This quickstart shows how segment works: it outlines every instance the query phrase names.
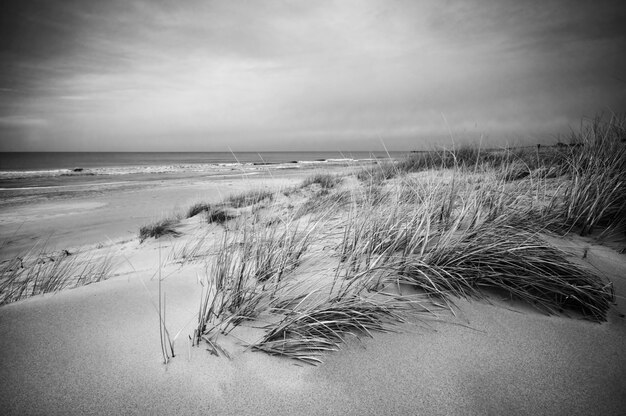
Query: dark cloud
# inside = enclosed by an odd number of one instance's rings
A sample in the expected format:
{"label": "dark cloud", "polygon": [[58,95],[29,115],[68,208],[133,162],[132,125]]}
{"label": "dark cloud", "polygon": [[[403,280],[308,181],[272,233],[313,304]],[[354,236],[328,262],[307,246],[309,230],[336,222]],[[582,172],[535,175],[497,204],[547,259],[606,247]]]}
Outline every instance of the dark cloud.
{"label": "dark cloud", "polygon": [[342,144],[364,148],[377,144],[381,135],[398,148],[415,146],[415,139],[437,138],[448,132],[441,113],[454,129],[480,136],[481,132],[496,137],[546,134],[564,129],[585,115],[608,108],[622,112],[626,106],[625,58],[626,38],[621,22],[626,21],[625,6],[615,1],[584,2],[559,0],[523,2],[505,1],[305,1],[164,1],[29,0],[3,2],[0,17],[0,149],[21,149],[222,150],[231,143],[244,148],[302,148]]}

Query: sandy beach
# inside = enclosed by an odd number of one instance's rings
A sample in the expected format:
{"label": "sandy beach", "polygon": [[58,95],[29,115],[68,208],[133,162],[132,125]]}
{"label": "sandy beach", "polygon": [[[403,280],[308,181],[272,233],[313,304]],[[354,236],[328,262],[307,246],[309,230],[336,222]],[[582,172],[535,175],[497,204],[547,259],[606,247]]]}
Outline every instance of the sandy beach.
{"label": "sandy beach", "polygon": [[[2,227],[24,222],[2,254],[8,256],[25,245],[35,230],[47,230],[44,225],[55,228],[50,241],[51,247],[70,247],[94,253],[113,252],[115,266],[108,281],[34,297],[0,307],[1,386],[0,405],[4,414],[341,414],[360,415],[395,414],[483,414],[619,415],[626,409],[626,331],[624,296],[626,292],[626,263],[624,255],[587,237],[568,236],[554,240],[573,260],[598,271],[614,284],[616,304],[609,310],[605,323],[590,322],[574,315],[546,315],[524,303],[502,299],[496,294],[482,300],[453,299],[454,309],[425,315],[397,326],[393,333],[374,333],[372,338],[345,338],[340,351],[323,355],[321,365],[313,366],[284,357],[273,356],[245,347],[260,336],[263,319],[242,325],[230,335],[218,338],[230,357],[211,355],[204,344],[190,346],[197,320],[201,286],[198,276],[207,272],[204,262],[181,258],[181,248],[203,239],[213,243],[219,241],[224,225],[206,225],[201,215],[179,220],[180,237],[164,237],[138,242],[137,225],[184,209],[196,201],[216,202],[243,190],[298,188],[306,176],[316,172],[308,172],[222,181],[166,181],[139,190],[109,190],[98,196],[80,196],[2,210]],[[162,290],[167,300],[166,325],[173,340],[175,355],[164,365],[159,339],[158,288],[159,255]],[[291,195],[269,206],[269,215],[315,194]],[[344,170],[344,190],[352,189],[351,170]],[[103,245],[102,235],[110,236]]]}
{"label": "sandy beach", "polygon": [[153,174],[140,176],[136,181],[121,177],[92,183],[69,184],[20,188],[8,188],[0,191],[4,199],[0,207],[0,234],[2,238],[2,257],[24,253],[36,245],[45,245],[48,251],[67,249],[71,251],[87,245],[108,244],[112,241],[127,240],[136,237],[139,226],[161,218],[181,212],[194,203],[200,201],[215,202],[248,189],[275,189],[295,183],[315,169],[292,170],[283,170],[278,174],[266,171],[238,172],[208,176],[204,174]]}
{"label": "sandy beach", "polygon": [[2,0],[0,32],[0,415],[355,415],[625,416],[626,410],[626,7],[626,1],[341,1],[135,0],[129,1]]}

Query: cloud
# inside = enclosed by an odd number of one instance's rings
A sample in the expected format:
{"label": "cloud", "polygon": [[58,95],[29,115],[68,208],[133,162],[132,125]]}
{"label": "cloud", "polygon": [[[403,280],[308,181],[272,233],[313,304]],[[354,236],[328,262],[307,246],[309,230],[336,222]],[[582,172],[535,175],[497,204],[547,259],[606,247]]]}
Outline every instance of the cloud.
{"label": "cloud", "polygon": [[45,126],[49,123],[44,119],[24,116],[5,116],[0,118],[0,127],[34,127]]}
{"label": "cloud", "polygon": [[[448,128],[442,120],[442,112],[456,131],[499,136],[555,133],[587,114],[604,109],[623,110],[626,104],[624,73],[626,41],[619,22],[626,8],[613,1],[588,2],[554,1],[543,2],[483,1],[322,1],[318,2],[170,1],[48,1],[15,2],[0,41],[0,56],[7,65],[0,73],[0,118],[48,121],[37,126],[48,140],[36,142],[47,150],[80,149],[117,150],[222,150],[236,142],[242,150],[272,147],[294,149],[323,145],[368,147],[382,134],[397,148],[415,147],[415,142],[446,136]],[[27,123],[14,123],[12,128],[27,128]]]}

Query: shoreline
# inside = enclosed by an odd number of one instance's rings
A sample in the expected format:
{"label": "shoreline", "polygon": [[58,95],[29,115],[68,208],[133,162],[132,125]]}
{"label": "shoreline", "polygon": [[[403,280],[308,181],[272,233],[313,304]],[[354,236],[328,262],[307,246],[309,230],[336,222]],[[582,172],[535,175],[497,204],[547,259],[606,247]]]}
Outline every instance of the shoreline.
{"label": "shoreline", "polygon": [[285,186],[298,182],[315,168],[294,171],[281,170],[279,175],[263,172],[255,172],[245,175],[239,173],[225,177],[221,175],[210,176],[189,174],[139,175],[132,180],[110,183],[62,185],[58,187],[35,188],[29,187],[25,190],[0,191],[0,195],[10,193],[15,194],[10,198],[5,198],[0,206],[0,235],[4,236],[0,250],[0,261],[28,251],[39,242],[44,241],[47,250],[75,250],[84,245],[92,245],[136,237],[140,226],[165,216],[181,211],[196,202],[202,201],[215,202],[227,196],[254,186],[267,188]]}

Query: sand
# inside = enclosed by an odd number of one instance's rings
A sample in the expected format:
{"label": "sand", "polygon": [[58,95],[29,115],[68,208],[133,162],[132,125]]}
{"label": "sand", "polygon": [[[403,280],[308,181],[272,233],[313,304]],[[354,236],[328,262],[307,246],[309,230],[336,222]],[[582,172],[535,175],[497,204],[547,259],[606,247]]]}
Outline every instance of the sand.
{"label": "sand", "polygon": [[49,190],[42,196],[31,191],[21,203],[0,206],[0,232],[1,252],[3,258],[25,252],[37,244],[45,244],[49,251],[67,249],[73,251],[86,245],[136,238],[140,226],[175,214],[182,213],[195,202],[216,202],[232,194],[251,188],[261,188],[276,189],[296,182],[305,176],[305,172],[287,172],[274,177],[265,174],[243,178],[239,175],[223,178],[215,177],[210,180],[199,178],[166,179],[161,181],[125,182],[123,186],[107,187],[98,187],[98,192],[81,186],[54,192]]}
{"label": "sand", "polygon": [[[400,333],[376,334],[374,338],[348,342],[342,351],[326,355],[322,365],[314,367],[224,344],[234,355],[232,360],[210,355],[203,346],[189,348],[188,335],[192,333],[199,296],[196,274],[201,264],[165,266],[163,288],[167,295],[167,325],[173,335],[181,331],[175,342],[176,357],[164,366],[159,345],[158,317],[151,302],[157,298],[156,257],[159,247],[164,253],[184,240],[178,239],[140,242],[129,235],[112,245],[124,257],[110,281],[37,297],[0,307],[0,408],[4,414],[155,414],[293,415],[320,414],[373,415],[385,414],[472,415],[496,414],[619,415],[626,411],[626,303],[626,257],[589,239],[573,237],[558,240],[560,245],[579,259],[597,268],[615,283],[617,303],[602,325],[573,317],[544,315],[526,306],[491,298],[491,302],[456,300],[457,316],[443,315],[419,325],[407,325]],[[116,196],[108,197],[105,208],[99,200],[67,202],[72,208],[57,207],[58,216],[46,220],[81,224],[76,218],[114,206]],[[155,196],[154,209],[168,211],[173,195],[192,198],[197,189],[151,189]],[[134,211],[147,194],[123,195],[131,200],[127,206]],[[185,220],[184,231],[193,230],[196,218]],[[35,218],[40,207],[32,207],[32,211],[19,213]],[[63,237],[71,241],[88,225]],[[103,215],[104,224],[117,215],[111,207],[110,217]]]}

